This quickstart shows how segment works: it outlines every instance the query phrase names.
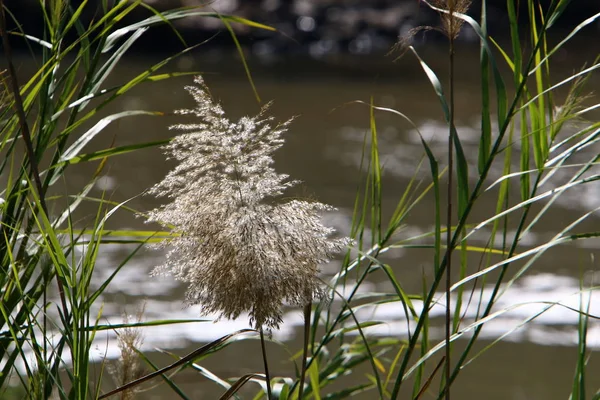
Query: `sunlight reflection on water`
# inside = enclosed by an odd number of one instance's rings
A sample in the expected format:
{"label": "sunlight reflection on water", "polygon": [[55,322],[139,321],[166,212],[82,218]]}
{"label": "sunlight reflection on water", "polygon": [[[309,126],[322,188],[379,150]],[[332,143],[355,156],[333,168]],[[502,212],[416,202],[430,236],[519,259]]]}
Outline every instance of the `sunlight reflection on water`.
{"label": "sunlight reflection on water", "polygon": [[[541,273],[523,277],[511,286],[502,288],[493,312],[500,312],[486,324],[481,334],[481,339],[494,340],[506,333],[515,330],[504,340],[552,345],[573,346],[577,344],[578,313],[572,310],[589,308],[589,314],[600,315],[600,292],[580,291],[577,278],[548,273]],[[159,257],[151,253],[147,253],[126,266],[109,287],[107,294],[120,293],[131,297],[139,303],[146,302],[144,320],[177,319],[204,319],[212,321],[215,316],[200,316],[197,307],[184,307],[182,285],[168,277],[150,277],[149,272]],[[243,315],[234,321],[206,322],[159,326],[144,328],[144,349],[186,347],[191,342],[208,342],[240,329],[249,328],[248,315]],[[400,304],[395,303],[363,308],[357,311],[359,320],[381,320],[382,324],[364,329],[370,335],[404,337],[408,335],[407,322]],[[273,332],[274,338],[281,341],[292,340],[303,322],[300,310],[292,310],[285,313],[281,329]],[[122,313],[136,313],[136,304],[124,305],[119,301],[113,304],[107,303],[103,304],[105,316],[101,323],[119,324],[123,322]],[[475,293],[470,303],[464,305],[461,312],[464,318],[460,329],[464,329],[473,322],[477,312],[477,304],[482,297],[484,306],[493,289],[488,284],[482,293]],[[119,356],[115,333],[108,331],[98,337],[99,354],[105,354],[110,358]],[[589,347],[600,348],[600,323],[591,319],[588,340]],[[445,310],[443,293],[438,293],[438,304],[430,310],[431,319],[440,323]],[[389,291],[385,286],[367,281],[359,289],[358,294],[365,294]],[[353,284],[350,280],[345,286],[338,286],[337,290],[346,297]],[[97,277],[99,283],[109,274],[110,270],[99,270]],[[339,270],[340,262],[333,262],[326,268],[327,272]],[[441,339],[442,331],[433,328],[432,339]],[[594,281],[593,274],[589,273],[585,280],[586,286]],[[519,328],[520,324],[539,313],[536,318]],[[420,312],[421,302],[413,301],[416,311]],[[109,257],[101,262],[110,265],[110,252],[103,252]],[[340,308],[340,302],[334,298],[334,308]],[[469,293],[466,293],[463,302],[468,302]],[[411,330],[415,322],[410,322]],[[599,278],[596,272],[595,281]]]}
{"label": "sunlight reflection on water", "polygon": [[[564,306],[574,309],[586,309],[588,300],[591,315],[600,315],[600,295],[596,292],[586,292],[579,296],[579,279],[552,271],[524,276],[504,291],[494,307],[495,317],[487,322],[480,337],[491,341],[511,331],[504,340],[570,346],[577,344],[577,332],[578,314]],[[143,301],[147,302],[145,320],[199,318],[197,307],[186,308],[183,303],[183,285],[168,277],[150,277],[149,272],[161,262],[162,252],[144,251],[123,268],[108,288],[105,298],[104,309],[106,320],[112,324],[122,323],[122,312],[134,313],[135,306]],[[243,315],[236,321],[209,322],[146,328],[144,346],[149,349],[155,347],[184,347],[191,342],[207,342],[242,328],[248,328],[248,315]],[[386,176],[411,178],[415,172],[415,166],[422,158],[422,146],[417,132],[412,130],[402,133],[394,125],[380,127],[379,143]],[[381,325],[366,328],[366,332],[373,335],[407,336],[409,324],[414,329],[414,322],[408,323],[399,303],[364,308],[358,311],[359,318],[382,321]],[[366,130],[353,126],[345,126],[339,130],[338,141],[324,149],[324,156],[344,165],[356,167],[360,164],[360,151]],[[114,267],[135,245],[103,245],[95,277],[97,286],[110,275]],[[435,120],[424,120],[419,126],[419,131],[443,164],[445,148],[445,125]],[[558,205],[585,210],[597,202],[600,185],[585,185],[559,199]],[[283,327],[274,333],[275,339],[283,341],[291,341],[302,324],[301,311],[295,310],[285,314]],[[471,166],[477,166],[478,132],[475,125],[458,127]],[[461,330],[473,323],[477,314],[477,304],[481,301],[485,305],[493,287],[486,286],[482,292],[477,292],[461,312],[463,316]],[[326,225],[335,227],[337,231],[347,235],[351,228],[350,210],[340,210],[324,215]],[[532,248],[546,240],[548,235],[530,231],[519,240],[519,248]],[[110,357],[116,357],[118,353],[115,334],[109,331],[102,341],[107,345],[103,351]],[[402,238],[412,237],[433,230],[419,225],[406,225],[401,232]],[[490,230],[484,226],[470,238],[470,243],[485,246],[490,236]],[[600,326],[592,319],[589,331],[589,346],[600,347]],[[385,258],[404,262],[409,253],[402,247],[386,252]],[[391,291],[388,287],[369,282],[360,287],[360,293]],[[444,316],[444,295],[439,294],[439,304],[432,308],[429,315],[435,320]],[[339,272],[340,262],[333,262],[322,267],[322,273],[327,277]],[[98,187],[103,190],[117,186],[116,177],[101,179]],[[506,238],[510,242],[516,231],[508,230]],[[594,243],[581,242],[580,246],[594,248]],[[501,171],[492,169],[492,175],[501,176]],[[419,313],[420,303],[415,300],[414,305]],[[527,324],[522,322],[542,313]],[[372,235],[367,228],[365,238]],[[338,287],[339,291],[343,292],[348,288]],[[436,337],[435,326],[431,334]],[[441,329],[437,335],[438,340],[442,334]]]}

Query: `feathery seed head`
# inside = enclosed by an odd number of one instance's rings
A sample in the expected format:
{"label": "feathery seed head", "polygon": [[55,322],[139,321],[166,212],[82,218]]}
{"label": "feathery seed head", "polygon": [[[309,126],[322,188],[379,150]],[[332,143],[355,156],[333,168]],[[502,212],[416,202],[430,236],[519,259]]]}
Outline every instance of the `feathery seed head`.
{"label": "feathery seed head", "polygon": [[468,11],[472,0],[431,0],[432,5],[445,10],[450,14],[445,13],[441,15],[443,31],[447,36],[456,39],[460,32],[461,28],[464,23],[462,19],[453,16],[453,13],[464,13]]}
{"label": "feathery seed head", "polygon": [[213,101],[201,77],[196,77],[195,85],[186,88],[196,101],[196,108],[177,112],[198,117],[198,123],[180,124],[170,128],[185,132],[176,137],[164,148],[167,154],[180,162],[164,179],[150,190],[152,194],[170,199],[169,203],[150,212],[148,221],[172,227],[177,236],[168,242],[169,249],[165,263],[154,270],[153,274],[169,274],[189,284],[186,295],[188,305],[200,304],[203,313],[215,313],[221,317],[232,319],[247,311],[255,327],[277,328],[281,322],[283,302],[300,307],[322,295],[318,277],[318,264],[328,261],[348,244],[348,239],[329,239],[333,230],[322,225],[319,212],[331,208],[321,203],[296,200],[281,202],[275,199],[296,182],[288,180],[288,176],[274,171],[272,153],[283,145],[282,136],[291,121],[272,126],[272,118],[264,116],[266,108],[255,117],[245,117],[234,123],[227,119],[221,106]]}

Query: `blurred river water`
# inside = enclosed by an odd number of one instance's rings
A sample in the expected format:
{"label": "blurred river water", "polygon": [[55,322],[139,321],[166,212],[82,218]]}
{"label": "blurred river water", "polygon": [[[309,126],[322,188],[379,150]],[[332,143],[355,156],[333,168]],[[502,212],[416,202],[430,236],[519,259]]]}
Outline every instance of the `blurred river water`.
{"label": "blurred river water", "polygon": [[[304,182],[295,194],[312,196],[338,209],[324,215],[325,222],[344,234],[349,233],[356,190],[361,178],[359,170],[363,139],[369,128],[369,107],[352,101],[359,100],[398,110],[413,120],[443,166],[447,163],[445,153],[447,132],[435,94],[414,58],[407,54],[398,62],[392,58],[339,58],[325,62],[296,59],[265,63],[250,59],[250,67],[262,101],[274,101],[269,112],[279,120],[296,117],[276,158],[276,169]],[[575,369],[578,314],[557,305],[517,330],[466,367],[452,394],[458,399],[567,399]],[[549,250],[529,272],[504,292],[497,309],[522,304],[486,325],[482,332],[479,350],[545,308],[537,302],[561,302],[569,307],[580,308],[579,281],[590,287],[600,281],[596,259],[600,246],[598,239],[589,239]],[[121,270],[97,306],[103,306],[103,322],[122,323],[122,314],[134,314],[145,303],[144,320],[203,318],[196,307],[186,308],[183,303],[184,286],[170,278],[149,276],[151,269],[161,262],[162,253],[145,248]],[[195,106],[183,86],[191,84],[192,78],[184,76],[160,82],[143,84],[104,110],[106,115],[125,110],[149,110],[167,113],[162,117],[135,117],[116,120],[89,144],[88,150],[166,139],[175,134],[167,128],[180,120],[171,111]],[[160,201],[142,193],[161,179],[173,165],[154,147],[109,159],[91,195],[120,202],[129,199],[128,206],[143,212],[158,206]],[[429,184],[428,168],[416,169],[424,154],[418,134],[411,125],[391,114],[379,113],[377,121],[384,174],[384,205],[390,214],[413,175]],[[170,64],[170,71],[201,71],[214,97],[221,101],[230,119],[256,114],[260,109],[238,59],[220,52],[198,53]],[[464,48],[457,53],[457,128],[472,166],[476,171],[480,97],[477,48]],[[183,356],[201,344],[248,326],[247,317],[233,321],[205,322],[143,329],[144,350],[167,349]],[[519,243],[521,251],[542,244],[575,219],[600,205],[600,183],[590,183],[562,196],[545,219]],[[386,258],[409,293],[420,293],[422,273],[432,269],[432,252],[422,249],[388,251]],[[209,360],[210,370],[224,377],[262,371],[257,342],[238,344]],[[387,323],[367,330],[367,334],[406,337],[407,322],[398,304],[360,311],[359,317],[383,321]],[[428,196],[415,208],[398,237],[411,237],[433,229],[433,198]],[[136,245],[105,244],[97,262],[95,284],[103,282]],[[581,47],[557,56],[552,78],[556,82],[593,59],[598,51]],[[300,349],[301,310],[289,310],[281,329],[273,334],[275,339],[289,343],[292,354]],[[221,389],[190,372],[177,381],[193,399],[215,399]],[[98,164],[71,167],[57,192],[74,194],[88,182]],[[157,60],[139,56],[126,59],[115,72],[111,85],[134,76]],[[141,219],[123,210],[107,221],[110,229],[154,229]],[[98,336],[97,359],[118,357],[119,351],[114,331]],[[441,78],[448,74],[443,48],[424,48],[421,53]],[[293,370],[287,353],[273,351],[274,375],[291,374]],[[478,222],[492,216],[496,204],[493,195],[475,209],[471,219]],[[82,227],[95,215],[97,204],[89,202],[78,210],[77,219]],[[591,320],[588,343],[592,350],[600,349],[600,323]],[[596,291],[583,295],[591,314],[600,316],[600,294]],[[385,280],[375,277],[362,289],[379,292],[393,290]],[[589,377],[600,377],[600,361],[594,353],[589,363]],[[479,232],[469,243],[485,247],[490,232]],[[142,398],[163,398],[171,390],[166,387],[143,394]],[[593,215],[580,229],[597,230],[599,215]],[[322,268],[325,277],[335,274],[341,263],[334,262]],[[600,89],[600,79],[596,74],[588,83],[588,91]],[[464,308],[466,322],[476,313],[474,301]],[[431,311],[432,318],[442,317],[444,309],[442,304]],[[166,365],[171,358],[155,354],[158,365]],[[490,173],[490,183],[501,176],[500,166]],[[598,146],[590,146],[588,155],[600,152]],[[559,89],[555,98],[563,100],[566,92]],[[441,327],[433,338],[434,342],[442,339]],[[599,113],[587,115],[590,120],[600,120]],[[22,72],[32,68],[22,60]],[[596,391],[600,382],[596,379],[591,385]],[[465,341],[458,340],[456,347],[462,347]],[[473,257],[474,269],[480,257]],[[369,392],[360,398],[371,399]]]}

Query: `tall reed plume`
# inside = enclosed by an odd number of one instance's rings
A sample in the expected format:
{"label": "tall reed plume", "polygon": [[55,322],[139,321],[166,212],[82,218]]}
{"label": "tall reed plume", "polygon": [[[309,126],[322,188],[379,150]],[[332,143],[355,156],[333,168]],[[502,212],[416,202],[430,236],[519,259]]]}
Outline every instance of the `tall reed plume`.
{"label": "tall reed plume", "polygon": [[176,236],[167,243],[169,249],[165,263],[154,270],[153,275],[169,274],[189,284],[186,294],[188,305],[199,304],[203,313],[215,313],[221,317],[232,319],[244,312],[249,312],[251,324],[258,328],[277,328],[282,321],[282,307],[284,303],[296,306],[304,306],[322,295],[318,277],[318,265],[327,261],[349,243],[346,239],[330,239],[333,230],[321,224],[319,213],[331,207],[320,203],[297,200],[281,201],[280,197],[286,189],[295,185],[298,181],[289,181],[287,175],[274,172],[272,155],[283,143],[282,134],[286,132],[291,121],[273,125],[273,118],[265,116],[266,107],[256,117],[243,117],[237,123],[227,119],[221,106],[214,102],[201,77],[195,77],[196,86],[185,87],[197,103],[193,110],[178,110],[178,114],[198,117],[195,123],[173,125],[171,129],[184,131],[163,148],[168,156],[178,161],[178,165],[159,183],[150,190],[151,194],[170,199],[167,204],[150,212],[148,220],[170,228]]}

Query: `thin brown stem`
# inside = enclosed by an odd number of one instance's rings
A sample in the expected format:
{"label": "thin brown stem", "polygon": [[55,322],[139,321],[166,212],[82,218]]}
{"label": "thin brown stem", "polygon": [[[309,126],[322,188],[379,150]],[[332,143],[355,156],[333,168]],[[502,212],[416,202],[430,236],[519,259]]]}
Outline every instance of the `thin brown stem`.
{"label": "thin brown stem", "polygon": [[268,366],[268,362],[267,358],[265,341],[263,328],[261,327],[259,331],[260,333],[261,347],[264,365],[266,385],[267,389],[267,399],[270,400],[272,399],[272,393],[270,380],[270,376]]}
{"label": "thin brown stem", "polygon": [[304,308],[304,336],[303,349],[302,366],[300,379],[299,384],[299,392],[298,399],[302,400],[303,393],[306,373],[307,366],[308,350],[310,331],[311,321],[310,323],[311,309],[311,305],[309,302]]}

